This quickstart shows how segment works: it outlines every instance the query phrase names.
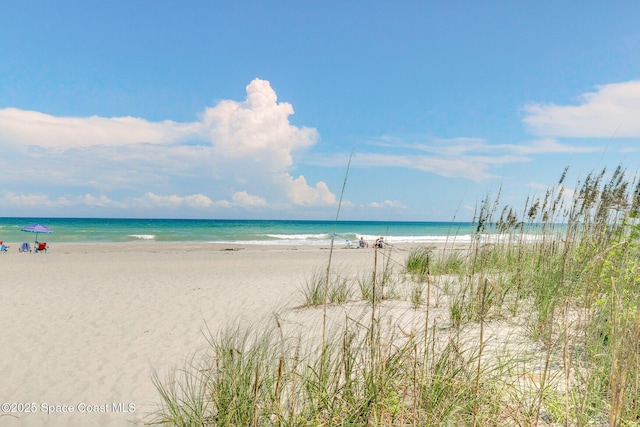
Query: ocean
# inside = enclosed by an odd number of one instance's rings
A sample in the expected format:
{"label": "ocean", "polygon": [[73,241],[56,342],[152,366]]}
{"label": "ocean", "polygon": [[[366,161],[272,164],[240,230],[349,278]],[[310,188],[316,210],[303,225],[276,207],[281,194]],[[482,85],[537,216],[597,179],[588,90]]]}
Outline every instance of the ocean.
{"label": "ocean", "polygon": [[0,218],[0,241],[11,243],[36,240],[34,234],[21,231],[22,227],[35,223],[47,226],[53,230],[53,234],[39,234],[38,241],[73,243],[152,241],[165,242],[198,242],[282,245],[328,245],[334,237],[335,244],[344,244],[347,239],[356,244],[361,236],[370,243],[382,236],[388,243],[434,243],[455,240],[459,242],[470,240],[474,231],[472,222],[392,222],[358,221],[270,220],[227,220],[159,219],[114,219],[78,218]]}

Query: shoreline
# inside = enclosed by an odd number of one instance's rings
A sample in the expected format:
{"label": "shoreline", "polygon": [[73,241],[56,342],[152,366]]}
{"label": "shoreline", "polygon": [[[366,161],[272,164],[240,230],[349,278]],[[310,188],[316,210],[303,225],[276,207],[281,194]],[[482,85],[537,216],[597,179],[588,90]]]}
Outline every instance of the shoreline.
{"label": "shoreline", "polygon": [[[136,240],[125,242],[113,242],[109,241],[97,242],[57,242],[51,239],[39,239],[47,242],[48,247],[53,251],[71,253],[89,248],[93,248],[99,251],[118,249],[122,250],[133,249],[144,249],[159,250],[174,249],[216,251],[232,248],[243,250],[326,250],[330,250],[330,243],[297,244],[289,243],[252,243],[240,242],[192,241],[176,241]],[[451,241],[411,242],[385,243],[385,249],[411,250],[420,247],[431,247],[436,249],[453,248],[468,248],[472,242],[466,241],[457,241],[451,238]],[[346,246],[343,240],[334,242],[334,250],[354,250],[371,251],[373,247],[370,241],[368,248],[357,248],[357,242],[352,242],[351,248]],[[10,248],[6,254],[19,253],[20,245],[24,242],[3,241]],[[30,244],[33,252],[33,241],[24,240]]]}

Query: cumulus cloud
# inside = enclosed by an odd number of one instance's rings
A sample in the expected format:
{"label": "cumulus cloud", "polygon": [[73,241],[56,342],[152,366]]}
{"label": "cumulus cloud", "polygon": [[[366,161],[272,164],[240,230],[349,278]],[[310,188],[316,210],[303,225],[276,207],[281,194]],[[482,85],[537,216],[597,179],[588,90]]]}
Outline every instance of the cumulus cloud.
{"label": "cumulus cloud", "polygon": [[148,191],[142,198],[135,199],[136,203],[145,205],[174,208],[181,206],[186,206],[194,208],[205,208],[210,206],[214,203],[209,197],[201,194],[197,194],[186,196],[173,195],[165,196],[158,195]]}
{"label": "cumulus cloud", "polygon": [[124,208],[127,206],[123,203],[117,202],[110,199],[104,195],[95,196],[90,194],[86,194],[75,199],[77,203],[93,207],[107,207]]}
{"label": "cumulus cloud", "polygon": [[[307,206],[333,203],[336,199],[323,181],[308,186],[304,176],[292,177],[289,172],[294,165],[294,153],[317,144],[318,134],[315,129],[291,125],[289,118],[295,112],[289,103],[278,102],[276,94],[268,81],[255,79],[246,88],[247,95],[245,101],[224,100],[204,110],[195,121],[181,123],[169,120],[158,122],[132,117],[58,117],[49,114],[12,108],[0,109],[0,144],[6,153],[11,152],[16,161],[6,162],[5,173],[12,175],[12,182],[52,188],[88,188],[100,191],[136,193],[144,195],[127,199],[135,206],[180,206],[200,209],[205,208],[240,206],[266,206],[275,201],[281,204]],[[99,197],[85,196],[86,205],[105,206],[115,202]],[[205,195],[212,192],[230,201],[214,201]],[[185,185],[197,194],[181,197]],[[237,189],[235,194],[228,193],[231,188]],[[25,167],[34,173],[24,174]]]}
{"label": "cumulus cloud", "polygon": [[245,191],[239,191],[234,194],[232,198],[233,202],[237,205],[244,206],[259,207],[266,206],[267,204],[266,200],[258,196],[250,195]]}
{"label": "cumulus cloud", "polygon": [[317,131],[312,128],[292,126],[288,117],[294,113],[292,105],[285,102],[278,103],[276,94],[268,81],[255,79],[246,87],[247,97],[243,103],[225,99],[213,107],[206,108],[198,121],[183,123],[171,121],[151,122],[141,118],[129,117],[58,117],[45,113],[9,108],[0,109],[0,139],[19,145],[65,148],[93,146],[97,145],[118,146],[140,143],[174,143],[194,140],[207,141],[217,147],[218,153],[230,157],[243,157],[262,158],[266,154],[277,159],[280,167],[291,166],[291,151],[315,144],[318,138]]}
{"label": "cumulus cloud", "polygon": [[71,207],[76,206],[122,208],[127,206],[123,203],[114,201],[103,195],[96,196],[91,194],[86,194],[70,198],[64,197],[51,198],[50,196],[43,194],[18,194],[14,192],[6,192],[0,199],[2,203],[9,206],[25,208],[33,208],[37,209],[59,207]]}
{"label": "cumulus cloud", "polygon": [[627,137],[640,137],[640,122],[636,119],[640,113],[640,80],[597,86],[596,91],[580,95],[578,105],[564,105],[532,103],[524,107],[525,116],[524,121],[528,128],[535,134],[544,136],[594,138]]}
{"label": "cumulus cloud", "polygon": [[396,200],[385,200],[382,202],[372,202],[366,206],[369,208],[375,209],[386,208],[390,208],[403,209],[407,207],[402,204],[402,203]]}
{"label": "cumulus cloud", "polygon": [[249,158],[273,171],[280,171],[292,165],[291,153],[294,150],[311,146],[317,141],[318,135],[315,129],[294,126],[289,123],[289,116],[293,114],[293,107],[287,103],[277,103],[276,93],[267,81],[256,79],[247,86],[247,99],[241,103],[229,100],[221,102],[214,107],[206,109],[203,115],[202,122],[207,132],[208,139],[214,146],[218,155],[230,158]]}
{"label": "cumulus cloud", "polygon": [[316,206],[329,205],[334,205],[336,202],[336,196],[330,192],[327,186],[324,182],[318,182],[315,187],[311,187],[308,185],[303,175],[295,179],[288,174],[283,177],[283,186],[288,195],[291,202],[296,205]]}
{"label": "cumulus cloud", "polygon": [[48,196],[43,194],[17,194],[14,192],[8,192],[2,196],[3,202],[10,206],[14,206],[32,208],[54,207],[65,206],[70,206],[71,202],[65,197],[60,197],[56,199],[52,199]]}

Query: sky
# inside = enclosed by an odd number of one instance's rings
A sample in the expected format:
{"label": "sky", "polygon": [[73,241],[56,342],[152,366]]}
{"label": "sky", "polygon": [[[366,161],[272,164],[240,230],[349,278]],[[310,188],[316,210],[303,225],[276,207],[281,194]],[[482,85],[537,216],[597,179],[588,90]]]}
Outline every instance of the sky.
{"label": "sky", "polygon": [[518,208],[556,184],[566,166],[570,169],[565,183],[568,191],[590,172],[622,166],[634,177],[640,160],[640,2],[634,1],[381,1],[123,1],[25,1],[4,1],[0,18],[0,216],[68,217],[294,219],[339,219],[395,221],[471,221],[482,198],[499,194],[502,201]]}

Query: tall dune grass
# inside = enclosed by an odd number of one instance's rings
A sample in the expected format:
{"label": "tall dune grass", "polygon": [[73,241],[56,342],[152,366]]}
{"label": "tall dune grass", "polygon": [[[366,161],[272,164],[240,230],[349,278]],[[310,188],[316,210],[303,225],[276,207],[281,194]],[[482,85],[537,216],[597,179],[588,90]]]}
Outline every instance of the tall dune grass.
{"label": "tall dune grass", "polygon": [[[564,186],[566,169],[557,185],[540,198],[531,198],[522,209],[501,206],[499,197],[484,199],[476,213],[474,238],[466,250],[418,248],[407,254],[403,270],[388,268],[358,276],[334,273],[335,279],[316,274],[302,289],[304,310],[325,310],[323,326],[289,324],[278,315],[261,326],[241,325],[211,334],[208,354],[192,359],[185,368],[166,378],[153,377],[163,403],[150,424],[230,426],[479,426],[594,425],[621,426],[640,425],[640,187],[620,169],[589,174],[570,195]],[[328,294],[334,295],[332,308],[325,305]],[[375,256],[388,257],[387,253],[375,251]]]}

